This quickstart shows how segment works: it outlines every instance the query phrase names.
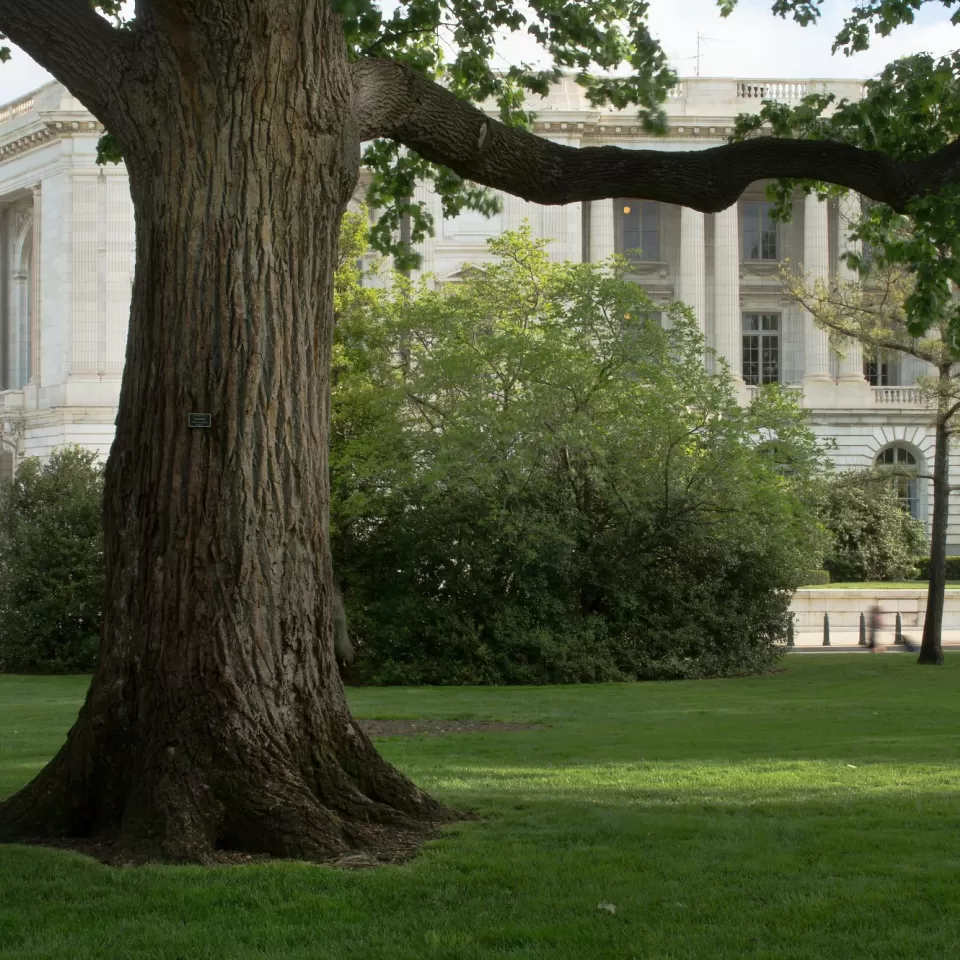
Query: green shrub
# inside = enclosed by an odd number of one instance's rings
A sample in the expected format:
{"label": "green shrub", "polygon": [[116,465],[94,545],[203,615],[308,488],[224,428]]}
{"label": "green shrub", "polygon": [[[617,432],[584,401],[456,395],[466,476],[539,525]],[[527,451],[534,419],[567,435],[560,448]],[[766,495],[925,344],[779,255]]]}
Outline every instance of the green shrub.
{"label": "green shrub", "polygon": [[823,564],[835,582],[857,582],[913,579],[917,576],[920,563],[929,552],[923,525],[904,511],[896,494],[887,478],[877,476],[868,471],[851,471],[837,476],[828,484],[822,507],[823,521],[833,540]]}
{"label": "green shrub", "polygon": [[831,576],[829,571],[825,570],[814,570],[803,575],[804,586],[815,586],[826,585],[831,582]]}
{"label": "green shrub", "polygon": [[63,673],[89,671],[95,664],[99,643],[104,581],[103,539],[101,521],[103,470],[93,452],[74,447],[54,452],[46,463],[32,457],[22,462],[11,485],[0,494],[0,670],[7,672],[36,672]]}
{"label": "green shrub", "polygon": [[490,244],[502,261],[471,270],[455,286],[414,289],[400,279],[374,311],[363,301],[337,318],[331,462],[334,565],[342,579],[361,680],[381,684],[537,684],[740,675],[768,670],[783,651],[791,593],[820,562],[823,536],[804,490],[820,454],[797,406],[777,390],[763,390],[748,410],[738,406],[729,382],[704,370],[704,343],[695,320],[681,304],[669,307],[666,329],[646,318],[661,313],[640,287],[625,279],[626,265],[551,264],[541,244],[522,234],[507,234]]}
{"label": "green shrub", "polygon": [[[960,556],[948,556],[946,559],[946,580],[960,581]],[[921,559],[918,564],[919,570],[918,579],[925,581],[929,581],[930,558],[927,556]]]}

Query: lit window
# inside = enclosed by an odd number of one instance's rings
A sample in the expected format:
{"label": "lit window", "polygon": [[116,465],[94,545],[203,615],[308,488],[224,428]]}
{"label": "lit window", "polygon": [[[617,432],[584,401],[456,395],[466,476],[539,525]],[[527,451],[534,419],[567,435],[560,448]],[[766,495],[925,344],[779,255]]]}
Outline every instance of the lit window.
{"label": "lit window", "polygon": [[779,261],[777,225],[772,216],[774,204],[770,202],[749,202],[743,204],[743,256],[745,261]]}
{"label": "lit window", "polygon": [[656,202],[624,199],[617,202],[619,253],[644,261],[658,261],[660,257],[660,205]]}
{"label": "lit window", "polygon": [[745,384],[755,386],[780,382],[779,357],[779,348],[780,316],[776,314],[764,314],[752,313],[743,315],[742,373]]}

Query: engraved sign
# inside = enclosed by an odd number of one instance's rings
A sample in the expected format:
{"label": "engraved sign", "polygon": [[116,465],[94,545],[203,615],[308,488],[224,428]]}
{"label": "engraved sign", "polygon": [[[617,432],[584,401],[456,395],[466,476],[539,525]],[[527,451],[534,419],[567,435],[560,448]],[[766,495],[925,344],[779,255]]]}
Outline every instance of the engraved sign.
{"label": "engraved sign", "polygon": [[202,428],[206,429],[211,427],[211,414],[207,413],[188,413],[188,427],[192,429],[197,428]]}

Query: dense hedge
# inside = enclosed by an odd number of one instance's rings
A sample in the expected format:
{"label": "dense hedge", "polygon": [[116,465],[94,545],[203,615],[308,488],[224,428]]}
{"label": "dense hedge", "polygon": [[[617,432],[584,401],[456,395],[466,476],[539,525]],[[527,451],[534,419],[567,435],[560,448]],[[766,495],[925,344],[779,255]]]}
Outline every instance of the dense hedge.
{"label": "dense hedge", "polygon": [[32,457],[22,462],[11,485],[0,491],[0,670],[11,672],[71,673],[92,670],[98,652],[104,584],[103,543],[101,519],[103,472],[95,453],[75,447],[54,452],[46,463]]}
{"label": "dense hedge", "polygon": [[[960,581],[960,556],[948,556],[946,559],[946,580]],[[926,581],[929,580],[930,558],[925,556],[919,563],[919,579]]]}

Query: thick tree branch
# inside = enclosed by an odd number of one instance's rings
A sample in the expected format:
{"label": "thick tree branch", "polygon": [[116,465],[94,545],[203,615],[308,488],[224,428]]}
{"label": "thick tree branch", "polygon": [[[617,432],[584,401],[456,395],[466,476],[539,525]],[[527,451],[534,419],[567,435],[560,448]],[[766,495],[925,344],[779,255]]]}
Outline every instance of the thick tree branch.
{"label": "thick tree branch", "polygon": [[445,165],[464,178],[546,205],[628,196],[683,205],[706,212],[716,212],[732,205],[750,183],[767,178],[796,178],[820,180],[844,186],[901,211],[911,198],[960,180],[960,140],[920,162],[898,162],[881,153],[829,141],[794,140],[763,137],[698,151],[629,150],[612,146],[572,148],[502,124],[405,65],[382,59],[365,59],[353,64],[363,139],[387,138],[399,141],[430,161]]}
{"label": "thick tree branch", "polygon": [[108,122],[118,78],[128,67],[128,36],[115,29],[92,9],[89,0],[0,0],[0,30],[58,79],[103,122]]}

